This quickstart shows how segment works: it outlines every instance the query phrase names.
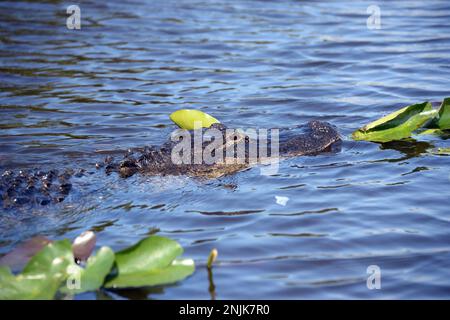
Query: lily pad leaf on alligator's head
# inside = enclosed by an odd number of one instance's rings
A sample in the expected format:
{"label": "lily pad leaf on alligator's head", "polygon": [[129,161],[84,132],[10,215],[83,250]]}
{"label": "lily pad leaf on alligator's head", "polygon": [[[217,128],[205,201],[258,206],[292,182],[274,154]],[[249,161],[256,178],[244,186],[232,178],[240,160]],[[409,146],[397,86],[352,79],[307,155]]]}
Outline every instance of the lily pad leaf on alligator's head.
{"label": "lily pad leaf on alligator's head", "polygon": [[156,236],[150,236],[131,247],[116,253],[116,273],[106,280],[105,288],[119,288],[149,286],[173,283],[183,279],[193,273],[195,269],[193,260],[189,259],[176,259],[183,251],[182,247],[175,241],[167,238]]}
{"label": "lily pad leaf on alligator's head", "polygon": [[188,109],[183,109],[174,112],[170,115],[170,119],[182,129],[191,130],[203,128],[208,128],[215,123],[220,123],[217,119],[208,114],[198,110]]}
{"label": "lily pad leaf on alligator's head", "polygon": [[410,137],[412,133],[437,114],[437,111],[433,110],[431,103],[427,102],[408,106],[375,121],[353,132],[352,136],[354,140],[364,140],[378,142],[386,142],[395,140],[399,140]]}

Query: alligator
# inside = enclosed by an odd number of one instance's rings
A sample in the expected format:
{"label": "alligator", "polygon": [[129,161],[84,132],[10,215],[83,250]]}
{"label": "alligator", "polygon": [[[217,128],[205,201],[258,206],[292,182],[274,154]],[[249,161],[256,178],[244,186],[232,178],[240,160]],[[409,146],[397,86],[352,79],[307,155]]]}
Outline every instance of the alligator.
{"label": "alligator", "polygon": [[[121,160],[115,161],[113,157],[108,155],[103,162],[96,164],[97,169],[103,169],[105,174],[110,175],[115,173],[123,178],[127,178],[137,173],[151,175],[184,175],[208,179],[217,178],[234,173],[253,166],[255,162],[250,151],[250,144],[256,145],[258,150],[261,144],[260,140],[240,131],[230,130],[223,124],[217,123],[206,129],[200,129],[202,134],[206,134],[206,130],[215,129],[222,137],[218,145],[211,151],[212,156],[220,155],[221,151],[223,156],[212,162],[205,159],[195,162],[196,155],[206,151],[212,140],[201,141],[200,148],[196,147],[193,131],[186,131],[189,135],[178,134],[178,140],[174,141],[173,136],[160,146],[147,146],[143,148],[135,148],[127,151]],[[63,201],[72,189],[71,176],[86,176],[86,169],[49,170],[45,171],[34,169],[32,170],[22,170],[17,172],[10,170],[4,171],[0,178],[0,207],[7,208],[29,204],[46,205]],[[334,126],[326,122],[314,120],[302,125],[280,130],[278,140],[277,157],[284,158],[316,154],[327,151],[334,145],[340,141],[340,135]],[[175,150],[183,139],[190,139],[185,141],[192,150],[189,160],[181,163],[174,161],[173,156]],[[267,160],[274,155],[271,148],[267,148],[265,155],[258,151],[256,157],[261,163],[264,156]],[[267,145],[272,145],[274,140],[272,136],[267,138]],[[245,145],[244,152],[239,153],[238,144]]]}

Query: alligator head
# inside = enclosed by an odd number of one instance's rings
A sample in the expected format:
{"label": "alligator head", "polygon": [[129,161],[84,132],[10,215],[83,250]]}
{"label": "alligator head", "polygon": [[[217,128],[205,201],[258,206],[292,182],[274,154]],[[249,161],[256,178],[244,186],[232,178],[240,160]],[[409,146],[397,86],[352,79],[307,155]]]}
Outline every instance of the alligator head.
{"label": "alligator head", "polygon": [[[138,172],[146,174],[173,175],[187,175],[199,177],[216,178],[239,171],[253,164],[262,163],[289,157],[317,154],[326,150],[334,143],[341,139],[335,127],[326,122],[316,121],[311,121],[304,125],[282,130],[274,133],[274,129],[270,129],[270,134],[261,139],[261,132],[256,137],[247,131],[231,129],[222,124],[217,123],[206,129],[188,131],[186,130],[177,131],[172,135],[172,139],[166,142],[160,147],[148,147],[131,151],[117,164],[111,164],[107,167],[107,171],[118,171],[122,177],[128,177]],[[196,142],[196,135],[201,137]]]}

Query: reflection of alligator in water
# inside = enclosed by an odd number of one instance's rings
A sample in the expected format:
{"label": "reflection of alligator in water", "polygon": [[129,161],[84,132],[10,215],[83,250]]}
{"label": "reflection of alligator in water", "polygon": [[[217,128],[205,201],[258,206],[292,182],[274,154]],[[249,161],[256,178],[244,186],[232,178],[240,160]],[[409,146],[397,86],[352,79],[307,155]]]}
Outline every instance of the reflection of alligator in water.
{"label": "reflection of alligator in water", "polygon": [[[186,175],[198,177],[215,178],[236,172],[248,167],[253,163],[249,154],[250,144],[255,143],[259,147],[258,141],[248,135],[238,134],[233,130],[231,137],[223,124],[213,124],[210,129],[214,129],[222,135],[221,144],[217,146],[211,154],[222,151],[224,156],[229,160],[230,154],[225,151],[232,149],[231,159],[241,157],[237,145],[241,142],[245,147],[242,161],[222,161],[209,162],[202,159],[198,162],[175,164],[171,155],[179,143],[170,140],[159,147],[147,147],[128,152],[121,161],[117,162],[111,157],[106,157],[104,163],[97,166],[104,166],[107,174],[116,172],[123,177],[128,177],[136,173],[155,175]],[[69,193],[72,187],[70,180],[73,175],[80,176],[85,175],[84,170],[78,170],[68,169],[61,173],[60,170],[40,171],[20,171],[16,173],[9,170],[4,172],[0,179],[0,206],[5,208],[30,203],[45,205],[54,202],[62,202]],[[332,144],[340,140],[339,134],[333,126],[325,122],[311,121],[305,125],[279,131],[279,154],[280,158],[306,155],[312,155],[329,150]],[[209,145],[215,141],[202,143],[200,148],[195,149],[194,137],[189,140],[192,149],[191,156],[193,160],[196,152],[203,153]],[[271,156],[271,148],[267,147],[267,156]],[[268,145],[272,144],[270,137],[268,137]]]}

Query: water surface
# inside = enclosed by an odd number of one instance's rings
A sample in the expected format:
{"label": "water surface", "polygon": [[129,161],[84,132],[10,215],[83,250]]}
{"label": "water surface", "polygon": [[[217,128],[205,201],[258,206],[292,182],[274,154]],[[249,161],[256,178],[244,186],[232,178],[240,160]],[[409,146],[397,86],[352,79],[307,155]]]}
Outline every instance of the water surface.
{"label": "water surface", "polygon": [[[121,249],[152,233],[174,238],[185,247],[185,256],[196,259],[197,273],[178,284],[158,288],[83,295],[79,298],[225,299],[243,298],[305,299],[314,298],[450,298],[450,228],[449,207],[450,157],[433,154],[430,149],[448,145],[448,140],[433,136],[382,145],[368,142],[353,142],[347,138],[359,126],[406,105],[427,100],[437,103],[450,94],[448,82],[450,67],[450,6],[448,1],[378,1],[381,11],[381,30],[371,30],[366,27],[368,2],[273,1],[80,1],[82,30],[66,29],[66,1],[1,1],[0,11],[0,167],[6,169],[82,167],[95,173],[75,182],[79,186],[63,204],[31,210],[3,210],[0,219],[0,254],[8,251],[22,241],[39,233],[54,238],[73,238],[85,229],[97,230],[99,244]],[[208,182],[182,177],[134,177],[125,180],[95,172],[94,164],[106,154],[164,141],[174,127],[167,115],[180,108],[198,108],[235,127],[289,127],[314,119],[332,122],[345,138],[340,151],[281,162],[278,174],[264,177],[257,168]],[[367,290],[367,266],[378,265],[382,272],[382,290]],[[209,276],[204,264],[210,249],[219,249],[219,261]],[[276,196],[290,198],[285,206],[276,203]]]}

